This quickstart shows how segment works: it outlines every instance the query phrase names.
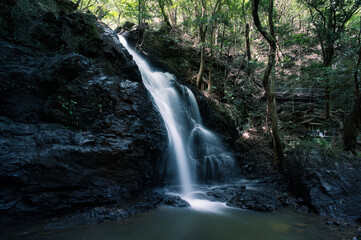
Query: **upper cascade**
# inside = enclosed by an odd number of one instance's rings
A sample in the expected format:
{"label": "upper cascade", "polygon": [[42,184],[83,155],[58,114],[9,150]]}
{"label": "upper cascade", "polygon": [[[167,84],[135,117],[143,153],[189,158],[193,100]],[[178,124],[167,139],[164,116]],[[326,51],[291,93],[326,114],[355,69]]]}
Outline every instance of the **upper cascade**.
{"label": "upper cascade", "polygon": [[202,125],[201,117],[196,100],[191,90],[185,86],[178,84],[172,74],[165,72],[153,71],[149,65],[138,53],[131,49],[123,37],[119,36],[120,41],[133,57],[140,70],[143,82],[146,87],[151,94],[156,107],[159,111],[165,123],[168,134],[169,143],[168,152],[167,171],[173,172],[177,172],[182,193],[187,194],[191,193],[195,184],[200,183],[206,183],[218,181],[224,182],[230,178],[235,168],[235,162],[232,153],[227,152],[219,138],[212,132]]}

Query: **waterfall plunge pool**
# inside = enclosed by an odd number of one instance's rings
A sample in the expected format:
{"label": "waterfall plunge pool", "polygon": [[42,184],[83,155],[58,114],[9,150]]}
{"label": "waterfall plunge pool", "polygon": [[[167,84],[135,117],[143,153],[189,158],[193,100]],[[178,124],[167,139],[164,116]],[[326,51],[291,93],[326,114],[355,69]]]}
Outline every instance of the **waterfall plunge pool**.
{"label": "waterfall plunge pool", "polygon": [[[33,226],[29,229],[22,228],[18,226],[18,231],[29,232],[23,236],[15,235],[10,236],[10,229],[5,233],[0,234],[0,239],[42,240],[144,240],[234,240],[238,239],[247,240],[265,240],[281,240],[316,239],[318,240],[347,239],[342,233],[335,231],[330,231],[329,226],[325,224],[327,220],[321,217],[314,217],[297,213],[292,210],[286,209],[282,209],[272,213],[263,213],[243,210],[227,207],[221,204],[213,203],[212,211],[197,208],[197,206],[186,208],[176,208],[163,206],[151,212],[136,215],[121,221],[91,225],[86,225],[48,232],[42,230],[42,225]],[[204,206],[203,202],[200,206]]]}

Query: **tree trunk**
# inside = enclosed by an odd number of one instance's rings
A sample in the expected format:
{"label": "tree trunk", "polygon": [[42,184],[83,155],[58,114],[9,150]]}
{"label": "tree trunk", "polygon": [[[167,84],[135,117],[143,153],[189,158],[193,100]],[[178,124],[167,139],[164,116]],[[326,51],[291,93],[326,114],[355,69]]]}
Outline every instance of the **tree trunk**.
{"label": "tree trunk", "polygon": [[353,153],[357,153],[356,152],[357,135],[360,130],[361,124],[361,94],[359,94],[352,110],[345,123],[344,131],[343,136],[342,143],[343,141],[343,147],[345,151],[349,151]]}
{"label": "tree trunk", "polygon": [[139,13],[138,18],[138,41],[136,45],[136,48],[140,51],[142,51],[142,47],[144,42],[144,36],[145,26],[143,16],[143,11],[142,0],[139,0],[138,5],[138,9]]}
{"label": "tree trunk", "polygon": [[355,69],[354,75],[355,89],[355,98],[356,100],[358,96],[360,91],[359,87],[358,74],[359,69],[361,64],[361,45],[358,52],[358,59]]}
{"label": "tree trunk", "polygon": [[209,68],[208,85],[208,92],[210,92],[211,88],[211,81],[212,75],[211,77],[213,65],[213,49],[214,33],[214,25],[212,25],[211,28],[211,34],[210,45],[211,43],[210,50],[210,61]]}
{"label": "tree trunk", "polygon": [[[202,22],[200,23],[199,24],[199,35],[201,47],[200,52],[201,50],[201,55],[199,71],[197,75],[196,83],[196,87],[199,89],[200,88],[200,84],[202,81],[205,65],[205,51],[206,33],[206,26],[205,28]],[[201,0],[201,7],[202,11],[201,13],[201,17],[204,18],[206,12],[206,8],[204,0]],[[198,11],[197,5],[196,8]]]}
{"label": "tree trunk", "polygon": [[166,13],[164,7],[165,9],[165,4],[164,0],[158,0],[159,7],[160,7],[164,22],[169,28],[173,28],[172,27],[170,23],[168,15]]}
{"label": "tree trunk", "polygon": [[[228,86],[228,83],[227,72],[226,68],[224,68],[224,89],[222,94],[224,97],[224,93],[226,93],[226,97],[225,95],[227,103],[229,102]],[[227,62],[228,64],[228,59]]]}
{"label": "tree trunk", "polygon": [[272,134],[274,147],[275,159],[279,160],[279,165],[281,169],[285,169],[285,160],[284,155],[281,138],[279,134],[278,123],[278,118],[277,109],[274,91],[272,91],[274,84],[274,80],[269,81],[270,76],[275,66],[275,57],[277,46],[275,38],[274,24],[272,15],[273,13],[273,0],[270,0],[269,5],[269,12],[268,17],[270,29],[270,33],[264,30],[261,24],[258,14],[258,9],[260,0],[253,0],[253,4],[252,13],[255,25],[259,31],[268,42],[270,47],[268,57],[268,61],[266,69],[263,78],[262,82],[264,87],[270,114],[271,116],[271,122]]}
{"label": "tree trunk", "polygon": [[245,0],[243,0],[242,7],[242,14],[244,19],[245,25],[245,29],[246,47],[247,61],[246,68],[246,72],[248,77],[250,78],[251,74],[251,70],[250,69],[249,64],[252,59],[250,47],[250,41],[249,36],[250,32],[250,28],[247,17],[245,9]]}
{"label": "tree trunk", "polygon": [[324,39],[324,46],[322,47],[323,55],[323,64],[326,69],[326,93],[325,97],[326,103],[326,111],[325,113],[326,119],[330,118],[332,114],[331,113],[331,90],[330,77],[328,73],[328,69],[326,68],[332,67],[332,63],[334,52],[334,41],[335,43],[334,36],[332,31],[333,27],[333,25],[334,7],[333,0],[329,0],[329,8],[328,13],[326,16],[326,21],[325,23],[326,29],[325,33],[326,39]]}
{"label": "tree trunk", "polygon": [[247,22],[245,30],[246,40],[246,49],[248,62],[250,62],[252,59],[250,47],[250,41],[249,37],[250,27],[248,23]]}
{"label": "tree trunk", "polygon": [[225,33],[225,23],[223,23],[223,27],[222,36],[221,40],[220,51],[222,51],[224,39]]}
{"label": "tree trunk", "polygon": [[141,0],[138,0],[138,26],[139,28],[141,24],[142,14],[141,15],[142,11]]}
{"label": "tree trunk", "polygon": [[196,84],[197,88],[200,88],[200,83],[201,83],[204,71],[205,63],[205,37],[203,33],[201,37],[201,50],[200,48],[201,53],[200,66],[199,71],[197,75]]}
{"label": "tree trunk", "polygon": [[251,67],[250,69],[249,65],[252,59],[250,45],[250,39],[249,35],[250,31],[250,27],[248,23],[246,23],[245,36],[246,34],[246,47],[247,59],[246,72],[248,77],[252,76],[251,75]]}
{"label": "tree trunk", "polygon": [[325,67],[326,75],[326,85],[325,90],[326,94],[325,95],[326,105],[326,109],[325,116],[326,114],[326,119],[330,118],[332,114],[331,113],[331,90],[330,77],[328,73],[328,68],[332,67],[332,60],[334,52],[333,43],[331,43],[329,42],[323,51],[323,66]]}
{"label": "tree trunk", "polygon": [[270,75],[274,69],[275,63],[275,59],[276,47],[271,45],[269,52],[269,56],[267,68],[262,81],[264,86],[268,104],[269,108],[269,112],[271,116],[271,125],[273,141],[274,146],[275,158],[279,160],[279,165],[280,163],[281,168],[284,168],[284,156],[281,138],[280,138],[278,126],[278,118],[277,109],[274,91],[272,86],[275,84],[273,79],[271,76],[271,82],[269,81]]}

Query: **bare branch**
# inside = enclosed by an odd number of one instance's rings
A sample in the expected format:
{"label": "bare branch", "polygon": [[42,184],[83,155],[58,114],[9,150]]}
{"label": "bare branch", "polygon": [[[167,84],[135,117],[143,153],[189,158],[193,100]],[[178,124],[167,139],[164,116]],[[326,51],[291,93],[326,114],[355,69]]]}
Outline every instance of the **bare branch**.
{"label": "bare branch", "polygon": [[305,2],[307,6],[311,7],[316,11],[317,11],[319,15],[320,15],[324,22],[326,22],[326,18],[320,9],[315,6],[316,5],[311,2],[313,1],[307,0],[300,0],[304,2]]}

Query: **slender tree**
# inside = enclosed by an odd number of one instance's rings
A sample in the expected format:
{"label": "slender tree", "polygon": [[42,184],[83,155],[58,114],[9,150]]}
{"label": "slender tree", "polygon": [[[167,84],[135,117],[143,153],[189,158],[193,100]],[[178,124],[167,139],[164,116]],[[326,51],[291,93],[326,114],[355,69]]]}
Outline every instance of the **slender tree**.
{"label": "slender tree", "polygon": [[[206,14],[206,9],[207,5],[206,4],[206,0],[200,0],[200,7],[198,1],[195,5],[195,8],[197,16],[200,16],[199,26],[199,30],[200,48],[201,55],[200,64],[199,70],[196,79],[196,84],[197,88],[200,88],[200,84],[202,80],[205,66],[205,46],[206,38],[207,26],[204,22],[204,18]],[[200,9],[202,11],[199,11],[199,7]]]}
{"label": "slender tree", "polygon": [[358,95],[360,95],[360,91],[359,80],[358,74],[361,63],[361,44],[358,51],[358,59],[355,69],[354,74],[355,90],[355,97],[357,100]]}
{"label": "slender tree", "polygon": [[353,153],[356,153],[356,148],[357,134],[359,133],[361,125],[361,94],[359,94],[352,110],[345,123],[343,137],[342,141],[344,150],[349,151]]}
{"label": "slender tree", "polygon": [[212,75],[213,65],[214,49],[214,45],[217,45],[216,36],[216,34],[218,30],[218,25],[220,20],[221,20],[219,16],[217,15],[220,10],[222,6],[223,1],[217,1],[212,12],[211,21],[210,26],[211,24],[210,43],[210,54],[211,52],[209,68],[208,85],[208,91],[210,91],[212,84]]}
{"label": "slender tree", "polygon": [[172,28],[171,24],[169,20],[169,18],[166,12],[165,11],[165,7],[166,1],[164,0],[158,0],[158,4],[161,11],[161,15],[162,13],[164,23],[169,27]]}
{"label": "slender tree", "polygon": [[[206,21],[207,11],[207,0],[200,0],[200,5],[198,1],[196,2],[195,7],[196,15],[198,16],[199,20],[198,26],[199,28],[200,49],[201,53],[200,65],[198,73],[196,77],[196,85],[199,89],[203,78],[203,75],[205,67],[205,61],[206,35],[208,26]],[[217,0],[214,6],[212,7],[211,5],[211,14],[214,15],[217,13],[220,8],[222,0]]]}
{"label": "slender tree", "polygon": [[358,53],[358,59],[355,68],[354,74],[355,90],[355,99],[357,99],[357,98],[360,93],[359,79],[358,75],[359,69],[361,65],[361,15],[360,17],[360,28],[359,33],[357,39],[358,44],[359,48]]}
{"label": "slender tree", "polygon": [[277,47],[275,35],[275,31],[273,19],[273,7],[274,1],[272,0],[269,1],[268,15],[269,33],[262,27],[258,13],[259,5],[261,0],[253,0],[252,10],[252,14],[255,26],[262,35],[267,41],[269,45],[268,61],[266,69],[262,81],[266,96],[270,114],[271,116],[271,126],[275,157],[279,162],[281,169],[284,169],[285,165],[285,159],[282,144],[281,138],[279,134],[278,123],[278,117],[275,97],[274,88],[275,85],[273,77],[270,82],[270,76],[275,67],[275,56]]}
{"label": "slender tree", "polygon": [[342,141],[344,150],[349,152],[356,153],[357,136],[360,130],[361,124],[361,98],[358,75],[359,70],[361,63],[361,15],[360,17],[360,31],[357,38],[358,46],[359,47],[358,52],[358,57],[354,72],[355,92],[354,94],[355,98],[355,102],[351,112],[348,117],[345,123],[343,137]]}
{"label": "slender tree", "polygon": [[250,44],[250,35],[249,37],[250,30],[250,26],[248,22],[247,15],[245,9],[245,0],[243,0],[242,5],[242,11],[243,19],[245,23],[245,31],[246,45],[246,49],[247,59],[249,63],[252,60]]}
{"label": "slender tree", "polygon": [[146,0],[138,0],[138,41],[136,45],[138,50],[141,51],[144,43],[145,22],[144,14],[145,4]]}

